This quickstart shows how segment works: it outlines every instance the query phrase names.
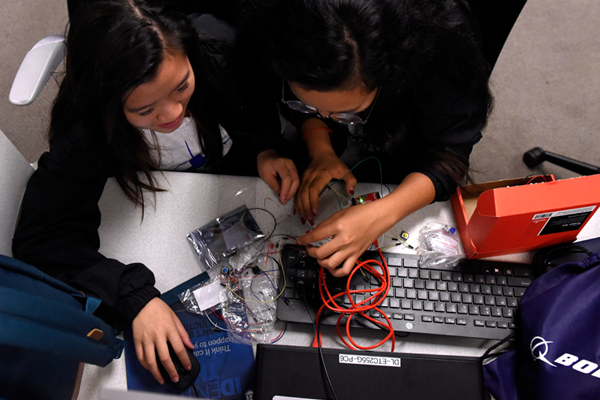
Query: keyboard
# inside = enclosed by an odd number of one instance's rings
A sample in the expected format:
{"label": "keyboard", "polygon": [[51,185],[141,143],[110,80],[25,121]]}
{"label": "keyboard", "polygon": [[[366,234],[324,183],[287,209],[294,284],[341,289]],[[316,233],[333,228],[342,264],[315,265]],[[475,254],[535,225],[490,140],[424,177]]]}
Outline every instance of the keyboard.
{"label": "keyboard", "polygon": [[[378,308],[388,316],[396,333],[417,333],[486,339],[503,339],[516,328],[516,312],[521,298],[533,279],[533,270],[531,265],[484,260],[473,260],[463,259],[456,267],[429,269],[421,267],[419,255],[391,253],[383,253],[390,272],[391,284],[387,296]],[[322,302],[318,286],[318,275],[320,267],[315,260],[307,255],[301,246],[287,244],[282,250],[282,260],[285,271],[285,288],[277,303],[277,318],[289,322],[310,323],[314,320]],[[380,286],[379,280],[369,274],[355,273],[350,283],[350,289],[366,289]],[[335,278],[325,270],[325,282],[332,295],[346,290],[347,278]],[[327,310],[322,316],[320,323],[326,325],[336,325],[339,314]],[[351,326],[379,329],[376,325],[356,315],[351,322]],[[366,252],[360,260],[382,260],[378,252]],[[351,304],[345,295],[337,303],[347,307]],[[370,317],[385,319],[378,311],[370,310]],[[357,303],[365,298],[358,294],[353,299]],[[283,273],[279,276],[280,289],[284,283]]]}

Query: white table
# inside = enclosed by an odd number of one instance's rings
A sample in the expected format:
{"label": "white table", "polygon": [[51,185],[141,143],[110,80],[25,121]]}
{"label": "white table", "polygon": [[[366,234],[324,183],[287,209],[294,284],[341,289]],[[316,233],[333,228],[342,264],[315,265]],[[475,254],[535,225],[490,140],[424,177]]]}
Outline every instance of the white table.
{"label": "white table", "polygon": [[[156,193],[156,208],[151,195],[146,197],[148,205],[142,221],[141,210],[125,198],[117,184],[112,180],[108,182],[101,200],[102,222],[100,229],[101,251],[105,256],[117,259],[125,263],[142,262],[155,273],[157,289],[164,292],[202,272],[200,264],[185,235],[217,217],[242,205],[265,208],[274,214],[278,221],[287,220],[277,229],[285,229],[287,233],[300,234],[309,228],[300,225],[298,216],[292,217],[292,201],[285,206],[280,205],[277,197],[260,178],[220,176],[190,173],[166,172],[158,175],[160,187],[168,188],[168,192]],[[430,336],[414,334],[397,340],[395,351],[400,352],[476,356],[480,355],[496,341]],[[78,399],[97,399],[101,388],[127,390],[125,361],[124,356],[103,368],[86,364]],[[450,202],[432,204],[404,219],[393,230],[397,232],[404,230],[415,236],[423,225],[432,221],[456,226]],[[313,339],[312,326],[295,324],[290,324],[280,344],[309,346]],[[580,234],[578,239],[582,240],[600,236],[600,217],[597,213]],[[362,343],[374,343],[381,339],[381,332],[362,329],[353,331],[353,337]],[[344,347],[343,343],[338,339],[333,327],[322,327],[324,347]],[[497,260],[520,262],[531,262],[532,253],[522,253],[493,258]],[[380,190],[380,184],[359,184],[355,193],[360,194]],[[391,351],[388,343],[378,349],[382,351]]]}

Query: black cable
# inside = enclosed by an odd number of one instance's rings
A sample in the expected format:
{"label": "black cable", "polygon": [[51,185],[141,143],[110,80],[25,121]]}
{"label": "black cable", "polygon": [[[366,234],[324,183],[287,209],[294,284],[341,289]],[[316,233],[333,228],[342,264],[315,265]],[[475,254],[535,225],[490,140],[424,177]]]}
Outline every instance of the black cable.
{"label": "black cable", "polygon": [[263,211],[267,213],[273,218],[274,224],[273,228],[271,232],[268,236],[265,237],[264,241],[266,241],[270,239],[274,233],[277,227],[277,220],[273,213],[272,213],[268,210],[264,208],[256,207],[252,208],[249,208],[248,211],[256,210]]}
{"label": "black cable", "polygon": [[515,333],[511,333],[503,339],[501,340],[497,343],[489,348],[482,356],[482,360],[484,360],[488,358],[503,354],[504,353],[496,354],[497,353],[492,354],[490,353],[499,347],[515,337]]}
{"label": "black cable", "polygon": [[319,327],[316,325],[309,308],[308,303],[306,299],[306,295],[304,286],[302,286],[303,290],[303,298],[307,312],[310,318],[318,345],[318,349],[320,357],[321,363],[322,368],[324,373],[329,387],[332,393],[335,400],[338,400],[338,398],[334,388],[327,370],[322,349],[320,337]]}

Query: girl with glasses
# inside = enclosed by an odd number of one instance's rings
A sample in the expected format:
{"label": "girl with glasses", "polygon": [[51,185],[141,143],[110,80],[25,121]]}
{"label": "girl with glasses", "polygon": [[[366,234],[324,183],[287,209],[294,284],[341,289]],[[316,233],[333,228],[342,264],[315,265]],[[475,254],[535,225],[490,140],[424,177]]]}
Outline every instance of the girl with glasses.
{"label": "girl with glasses", "polygon": [[[492,101],[488,86],[489,68],[480,51],[477,29],[465,0],[291,0],[281,1],[255,0],[254,5],[258,18],[251,24],[247,35],[261,71],[266,71],[265,82],[278,82],[281,110],[297,126],[301,149],[293,158],[303,171],[300,185],[295,198],[295,207],[302,220],[312,224],[318,212],[318,194],[331,179],[344,179],[348,193],[353,194],[357,181],[397,183],[397,188],[384,198],[340,211],[300,238],[300,243],[307,245],[307,252],[337,276],[348,274],[359,256],[380,236],[408,215],[434,201],[446,201],[456,187],[468,178],[470,152],[481,137]],[[376,156],[382,164],[383,177],[376,162],[369,160],[350,172],[351,167],[369,156]],[[327,238],[333,239],[318,248],[309,244]],[[270,172],[259,168],[259,173],[265,178]],[[272,150],[272,161],[277,159],[276,151]]]}

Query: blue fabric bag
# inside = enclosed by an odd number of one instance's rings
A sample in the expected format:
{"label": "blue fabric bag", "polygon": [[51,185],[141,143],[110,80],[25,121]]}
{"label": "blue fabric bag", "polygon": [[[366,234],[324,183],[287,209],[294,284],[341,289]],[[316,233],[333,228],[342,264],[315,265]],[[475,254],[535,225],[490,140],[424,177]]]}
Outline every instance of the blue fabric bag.
{"label": "blue fabric bag", "polygon": [[115,337],[114,329],[92,314],[101,302],[97,299],[85,296],[77,290],[29,265],[9,257],[0,255],[0,399],[70,399],[75,387],[79,362],[105,366],[122,354],[123,341]]}
{"label": "blue fabric bag", "polygon": [[484,365],[484,379],[487,387],[496,400],[529,400],[600,399],[600,254],[596,253],[581,261],[568,262],[554,268],[535,280],[525,293],[520,304],[519,330],[516,339],[516,347],[506,352],[491,362]]}

